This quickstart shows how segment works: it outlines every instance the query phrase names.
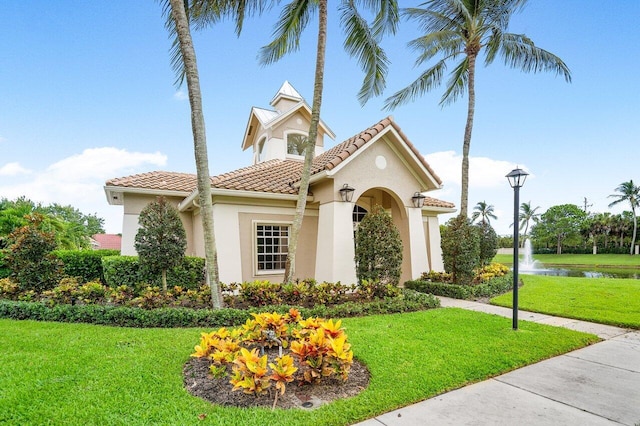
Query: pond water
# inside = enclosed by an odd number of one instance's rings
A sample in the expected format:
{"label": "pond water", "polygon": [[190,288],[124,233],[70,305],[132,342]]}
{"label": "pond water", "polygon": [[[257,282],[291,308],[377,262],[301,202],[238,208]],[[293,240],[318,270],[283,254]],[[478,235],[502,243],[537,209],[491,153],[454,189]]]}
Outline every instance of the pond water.
{"label": "pond water", "polygon": [[640,270],[638,269],[595,268],[561,267],[541,265],[541,267],[536,269],[519,270],[520,274],[546,275],[551,276],[583,277],[590,278],[621,278],[640,279]]}

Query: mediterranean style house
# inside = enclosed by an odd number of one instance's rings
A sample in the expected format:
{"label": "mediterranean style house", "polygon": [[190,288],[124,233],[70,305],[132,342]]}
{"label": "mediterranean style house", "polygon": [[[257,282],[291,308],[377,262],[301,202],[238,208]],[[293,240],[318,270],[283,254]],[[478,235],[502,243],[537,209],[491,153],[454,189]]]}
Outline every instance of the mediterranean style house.
{"label": "mediterranean style house", "polygon": [[[384,207],[391,215],[403,241],[402,281],[417,278],[423,271],[443,270],[438,214],[455,212],[454,205],[422,194],[441,188],[442,182],[391,117],[388,117],[328,150],[324,145],[325,136],[334,139],[334,133],[321,120],[316,144],[308,200],[299,240],[296,261],[296,277],[333,282],[356,283],[354,231],[366,213],[376,204]],[[290,229],[294,214],[304,154],[303,145],[310,123],[311,109],[302,96],[286,81],[271,101],[272,109],[252,108],[242,142],[242,150],[253,150],[253,165],[216,176],[211,178],[215,239],[217,245],[220,280],[227,283],[258,280],[282,281]],[[122,255],[135,255],[134,241],[140,211],[158,196],[165,196],[179,210],[188,238],[187,255],[204,257],[204,244],[195,174],[156,171],[108,180],[104,188],[109,204],[123,206]]]}

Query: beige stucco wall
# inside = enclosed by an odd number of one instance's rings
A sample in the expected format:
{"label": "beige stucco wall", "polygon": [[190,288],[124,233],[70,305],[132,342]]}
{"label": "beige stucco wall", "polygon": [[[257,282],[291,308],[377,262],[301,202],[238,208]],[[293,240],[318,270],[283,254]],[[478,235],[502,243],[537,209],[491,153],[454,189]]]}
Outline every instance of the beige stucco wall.
{"label": "beige stucco wall", "polygon": [[[124,255],[136,255],[135,246],[135,236],[139,227],[138,221],[140,212],[151,202],[155,201],[157,197],[156,195],[141,194],[123,193],[123,208],[124,214],[123,218],[122,239],[122,246],[121,253]],[[179,214],[181,220],[187,236],[187,248],[185,254],[191,256],[195,256],[195,246],[192,244],[194,235],[193,222],[191,213],[188,212]],[[184,199],[180,197],[165,197],[170,204],[177,208],[178,204]]]}

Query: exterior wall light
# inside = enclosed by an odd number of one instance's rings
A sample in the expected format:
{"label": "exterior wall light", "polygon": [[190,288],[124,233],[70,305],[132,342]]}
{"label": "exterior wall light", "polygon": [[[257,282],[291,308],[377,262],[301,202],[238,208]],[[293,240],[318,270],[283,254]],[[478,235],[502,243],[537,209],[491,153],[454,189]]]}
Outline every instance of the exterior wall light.
{"label": "exterior wall light", "polygon": [[411,197],[412,201],[413,207],[418,208],[422,208],[424,205],[425,200],[426,196],[419,192],[415,192],[412,198]]}
{"label": "exterior wall light", "polygon": [[341,198],[343,202],[351,202],[353,198],[353,194],[355,190],[352,186],[351,188],[346,182],[340,190],[339,190]]}

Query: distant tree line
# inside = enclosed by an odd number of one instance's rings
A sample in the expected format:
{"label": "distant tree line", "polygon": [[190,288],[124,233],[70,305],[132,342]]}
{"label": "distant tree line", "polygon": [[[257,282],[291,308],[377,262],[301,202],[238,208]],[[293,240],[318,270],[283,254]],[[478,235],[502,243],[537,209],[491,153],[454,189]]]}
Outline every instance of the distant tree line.
{"label": "distant tree line", "polygon": [[95,214],[85,214],[70,205],[65,206],[55,203],[47,205],[36,203],[25,197],[20,197],[14,200],[10,200],[6,198],[0,198],[0,249],[6,248],[11,242],[9,236],[15,231],[31,223],[29,218],[35,215],[42,216],[36,221],[41,231],[49,233],[54,237],[54,242],[57,249],[90,249],[90,237],[95,234],[104,233],[104,219],[100,218]]}

